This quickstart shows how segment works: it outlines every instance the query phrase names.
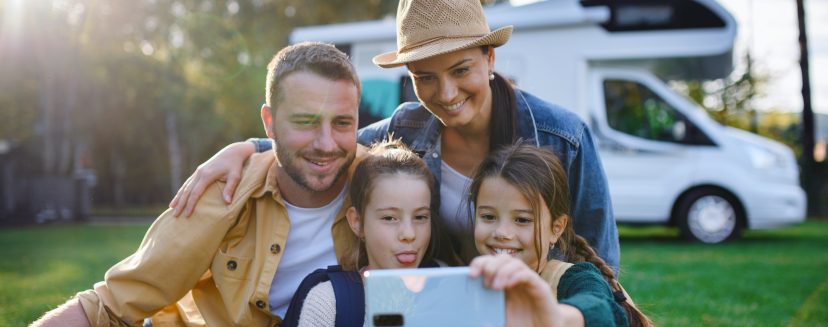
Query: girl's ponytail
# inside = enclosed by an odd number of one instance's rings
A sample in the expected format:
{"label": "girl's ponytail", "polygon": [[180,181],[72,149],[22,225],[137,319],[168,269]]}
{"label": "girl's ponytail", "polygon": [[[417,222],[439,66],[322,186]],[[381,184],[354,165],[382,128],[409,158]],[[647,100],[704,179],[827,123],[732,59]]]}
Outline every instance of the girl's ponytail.
{"label": "girl's ponytail", "polygon": [[597,255],[594,250],[582,236],[575,235],[571,243],[573,247],[570,256],[566,261],[573,262],[578,262],[585,261],[594,264],[599,270],[608,282],[617,302],[625,310],[629,323],[631,327],[645,327],[654,326],[653,322],[633,304],[617,280],[613,271],[607,263]]}

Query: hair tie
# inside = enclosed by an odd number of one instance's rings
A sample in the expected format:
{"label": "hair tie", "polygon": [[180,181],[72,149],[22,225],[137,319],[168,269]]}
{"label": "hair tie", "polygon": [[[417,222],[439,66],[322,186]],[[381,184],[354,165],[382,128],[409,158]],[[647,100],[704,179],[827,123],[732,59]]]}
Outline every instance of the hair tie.
{"label": "hair tie", "polygon": [[617,303],[622,303],[626,301],[627,299],[622,290],[621,290],[613,292],[613,294],[614,298]]}

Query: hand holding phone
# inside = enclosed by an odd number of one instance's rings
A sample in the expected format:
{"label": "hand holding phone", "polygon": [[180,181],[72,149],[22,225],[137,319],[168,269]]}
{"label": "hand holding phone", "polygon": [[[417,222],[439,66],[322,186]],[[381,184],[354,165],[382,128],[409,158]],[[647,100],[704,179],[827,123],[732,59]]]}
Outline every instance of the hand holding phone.
{"label": "hand holding phone", "polygon": [[542,279],[536,271],[528,267],[522,260],[506,255],[485,255],[475,258],[470,265],[470,277],[482,279],[484,287],[505,291],[507,297],[506,306],[506,323],[510,326],[584,326],[584,320],[581,312],[573,307],[559,304],[548,283]]}

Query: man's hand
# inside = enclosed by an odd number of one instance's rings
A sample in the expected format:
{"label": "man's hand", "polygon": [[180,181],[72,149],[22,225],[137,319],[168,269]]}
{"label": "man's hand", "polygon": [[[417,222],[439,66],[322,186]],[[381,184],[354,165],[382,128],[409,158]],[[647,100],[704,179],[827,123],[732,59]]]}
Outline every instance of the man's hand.
{"label": "man's hand", "polygon": [[571,306],[559,304],[552,293],[549,284],[540,277],[538,273],[530,268],[522,261],[507,255],[486,255],[475,258],[470,265],[472,278],[482,277],[485,286],[495,290],[504,290],[506,299],[506,326],[584,326],[583,318],[578,310]]}
{"label": "man's hand", "polygon": [[217,181],[227,181],[223,191],[223,198],[226,203],[231,202],[237,186],[240,180],[242,168],[245,160],[255,153],[255,146],[249,142],[236,142],[225,147],[204,163],[199,166],[193,175],[189,177],[179,190],[169,205],[170,208],[174,208],[174,216],[178,217],[183,211],[187,218],[191,215],[196,204],[208,186]]}

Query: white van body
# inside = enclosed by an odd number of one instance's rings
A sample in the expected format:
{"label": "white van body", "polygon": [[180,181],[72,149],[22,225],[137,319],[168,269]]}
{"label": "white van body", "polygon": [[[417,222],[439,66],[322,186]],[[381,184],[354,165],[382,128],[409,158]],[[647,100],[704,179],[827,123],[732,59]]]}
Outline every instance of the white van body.
{"label": "white van body", "polygon": [[[497,5],[485,9],[491,28],[514,25],[513,35],[507,44],[496,49],[495,70],[512,79],[519,88],[577,113],[592,128],[608,179],[616,220],[625,223],[667,224],[679,226],[685,236],[705,242],[715,243],[737,236],[741,228],[764,229],[800,222],[805,219],[806,199],[799,183],[799,170],[792,151],[780,143],[715,123],[702,109],[670,89],[662,79],[708,79],[726,77],[732,69],[732,50],[737,26],[732,16],[714,0],[657,1],[587,0],[549,0],[521,6]],[[376,21],[298,28],[291,34],[291,42],[311,40],[333,43],[350,54],[363,83],[363,109],[375,116],[387,117],[402,100],[413,101],[406,68],[380,69],[370,61],[376,54],[397,50],[394,19]],[[629,117],[642,117],[639,122]]]}

